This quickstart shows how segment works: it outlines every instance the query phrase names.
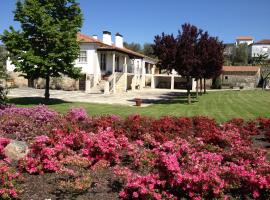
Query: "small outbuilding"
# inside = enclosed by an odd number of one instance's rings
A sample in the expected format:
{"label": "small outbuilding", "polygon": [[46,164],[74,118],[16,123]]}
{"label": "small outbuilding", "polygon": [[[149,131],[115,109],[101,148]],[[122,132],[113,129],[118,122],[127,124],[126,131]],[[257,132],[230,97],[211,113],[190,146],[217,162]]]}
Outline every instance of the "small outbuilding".
{"label": "small outbuilding", "polygon": [[228,87],[229,88],[238,87],[243,88],[247,88],[252,89],[250,88],[255,88],[258,86],[260,79],[260,67],[256,66],[223,66],[223,71],[221,75],[221,79],[222,87],[224,88]]}

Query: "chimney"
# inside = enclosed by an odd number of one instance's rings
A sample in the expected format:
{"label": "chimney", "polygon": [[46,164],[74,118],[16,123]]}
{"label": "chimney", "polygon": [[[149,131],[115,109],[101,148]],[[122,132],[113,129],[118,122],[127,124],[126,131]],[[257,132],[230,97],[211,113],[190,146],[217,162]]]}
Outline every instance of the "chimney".
{"label": "chimney", "polygon": [[97,40],[98,38],[98,36],[97,35],[93,35],[92,37]]}
{"label": "chimney", "polygon": [[112,45],[111,32],[107,31],[103,31],[103,43],[110,45]]}
{"label": "chimney", "polygon": [[115,46],[118,47],[123,48],[123,37],[120,33],[116,33],[115,38]]}

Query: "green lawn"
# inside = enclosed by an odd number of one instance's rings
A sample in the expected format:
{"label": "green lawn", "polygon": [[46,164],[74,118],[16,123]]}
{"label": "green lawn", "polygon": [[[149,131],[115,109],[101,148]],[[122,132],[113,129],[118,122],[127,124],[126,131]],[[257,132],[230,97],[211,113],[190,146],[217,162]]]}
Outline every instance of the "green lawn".
{"label": "green lawn", "polygon": [[[154,117],[158,117],[166,115],[183,116],[192,116],[197,115],[210,116],[220,122],[239,117],[246,119],[252,119],[261,116],[270,117],[270,91],[265,91],[257,90],[255,91],[235,91],[211,92],[199,97],[198,102],[194,97],[192,105],[187,105],[185,97],[176,98],[169,101],[162,101],[148,107],[139,107],[123,106],[103,104],[96,104],[72,102],[72,103],[54,99],[46,103],[50,107],[60,112],[64,112],[73,107],[84,107],[90,115],[97,115],[114,114],[122,116],[126,116],[137,113]],[[43,99],[39,98],[14,98],[9,100],[10,103],[14,103],[18,106],[26,107],[44,103]]]}

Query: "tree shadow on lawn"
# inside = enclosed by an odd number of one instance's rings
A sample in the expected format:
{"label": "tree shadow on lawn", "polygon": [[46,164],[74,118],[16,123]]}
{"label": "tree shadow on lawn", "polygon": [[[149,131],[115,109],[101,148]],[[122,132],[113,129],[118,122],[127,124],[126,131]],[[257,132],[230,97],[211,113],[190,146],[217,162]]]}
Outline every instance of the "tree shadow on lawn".
{"label": "tree shadow on lawn", "polygon": [[[142,104],[178,104],[184,104],[188,105],[187,101],[187,97],[186,93],[181,92],[169,92],[167,93],[166,93],[157,97],[157,99],[153,99],[141,98],[142,102]],[[191,92],[191,104],[198,102],[198,99],[196,99],[196,94],[195,92]],[[127,101],[135,102],[135,99],[131,99]]]}
{"label": "tree shadow on lawn", "polygon": [[48,100],[43,99],[45,98],[39,97],[21,97],[19,98],[12,98],[8,99],[8,103],[12,104],[21,105],[37,105],[41,104],[48,105],[55,105],[60,104],[69,103],[69,102],[59,99],[52,98]]}

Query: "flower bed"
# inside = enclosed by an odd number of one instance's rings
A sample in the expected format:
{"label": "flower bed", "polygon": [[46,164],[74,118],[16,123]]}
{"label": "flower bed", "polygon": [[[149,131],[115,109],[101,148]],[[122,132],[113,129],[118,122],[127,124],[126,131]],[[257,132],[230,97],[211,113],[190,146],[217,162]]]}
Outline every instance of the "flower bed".
{"label": "flower bed", "polygon": [[[12,181],[17,179],[18,172],[26,176],[43,176],[47,174],[54,175],[59,186],[57,190],[66,193],[73,191],[76,195],[81,194],[87,199],[94,188],[103,183],[113,193],[118,193],[118,197],[122,199],[192,199],[196,200],[203,199],[267,199],[270,195],[270,164],[266,157],[266,149],[254,147],[254,137],[262,135],[269,140],[270,120],[262,118],[248,122],[237,119],[218,125],[215,120],[204,117],[195,117],[191,118],[181,117],[165,117],[157,119],[135,115],[124,119],[114,116],[89,117],[83,109],[73,109],[63,116],[43,106],[34,108],[23,109],[14,107],[4,109],[0,111],[0,137],[14,138],[28,142],[30,150],[27,156],[18,162],[17,171],[12,174],[6,167],[10,167],[8,162],[3,153],[3,149],[11,140],[6,138],[0,138],[0,156],[4,167],[0,168],[0,176],[10,177],[4,180]],[[0,187],[0,194],[4,192],[14,199],[19,193],[14,184],[7,183]],[[96,173],[100,173],[102,178],[95,179]],[[112,173],[109,178],[101,174]],[[12,124],[8,120],[12,118]]]}

